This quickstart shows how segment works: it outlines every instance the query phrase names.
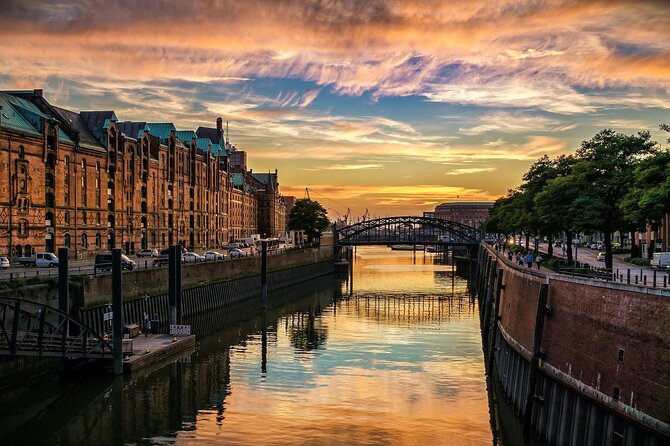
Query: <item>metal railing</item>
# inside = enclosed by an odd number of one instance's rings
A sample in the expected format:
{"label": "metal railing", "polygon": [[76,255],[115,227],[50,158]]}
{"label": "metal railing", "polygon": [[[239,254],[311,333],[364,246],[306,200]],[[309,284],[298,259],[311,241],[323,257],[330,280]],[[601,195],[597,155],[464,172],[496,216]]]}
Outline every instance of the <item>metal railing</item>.
{"label": "metal railing", "polygon": [[591,267],[558,267],[558,273],[569,276],[632,285],[638,285],[656,288],[668,288],[670,285],[670,272],[662,270],[652,270],[641,268],[612,268],[614,269]]}

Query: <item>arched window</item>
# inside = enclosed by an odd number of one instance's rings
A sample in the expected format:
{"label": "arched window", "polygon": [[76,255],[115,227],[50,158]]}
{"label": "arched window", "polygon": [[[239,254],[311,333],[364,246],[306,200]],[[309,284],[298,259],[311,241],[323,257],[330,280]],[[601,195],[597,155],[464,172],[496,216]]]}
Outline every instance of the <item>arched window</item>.
{"label": "arched window", "polygon": [[81,236],[81,244],[82,248],[88,248],[88,238],[86,233],[83,233]]}
{"label": "arched window", "polygon": [[69,211],[66,211],[64,214],[64,223],[65,225],[69,225],[70,223],[70,215]]}
{"label": "arched window", "polygon": [[69,249],[71,246],[71,237],[69,233],[66,233],[64,236],[64,243],[65,247]]}
{"label": "arched window", "polygon": [[18,235],[21,236],[27,236],[29,235],[28,230],[28,224],[27,220],[20,220],[18,223]]}
{"label": "arched window", "polygon": [[25,149],[23,145],[19,146],[19,159],[25,159]]}
{"label": "arched window", "polygon": [[82,211],[82,222],[85,226],[87,223],[87,216],[86,211]]}
{"label": "arched window", "polygon": [[[54,187],[54,175],[51,173],[47,173],[45,176],[45,186],[48,187]],[[67,172],[65,175],[65,178],[67,178]],[[70,181],[66,179],[66,187],[67,185],[67,181]]]}
{"label": "arched window", "polygon": [[102,239],[100,234],[96,234],[95,239],[95,244],[97,248],[100,248],[102,245]]}
{"label": "arched window", "polygon": [[85,159],[83,159],[81,163],[81,169],[82,167],[81,176],[81,189],[82,205],[87,207],[87,164]]}
{"label": "arched window", "polygon": [[65,156],[64,159],[64,183],[65,187],[69,187],[70,183],[70,160],[69,156]]}
{"label": "arched window", "polygon": [[45,203],[47,207],[54,207],[55,205],[55,201],[54,194],[52,193],[47,193],[45,196]]}

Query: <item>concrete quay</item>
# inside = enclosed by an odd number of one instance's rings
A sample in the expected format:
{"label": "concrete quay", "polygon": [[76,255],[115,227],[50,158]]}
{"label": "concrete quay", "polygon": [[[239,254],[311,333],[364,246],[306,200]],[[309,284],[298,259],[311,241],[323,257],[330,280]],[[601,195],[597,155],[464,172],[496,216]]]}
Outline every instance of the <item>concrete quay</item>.
{"label": "concrete quay", "polygon": [[189,351],[194,351],[196,339],[195,335],[183,337],[176,337],[164,334],[152,334],[145,336],[141,335],[132,339],[132,350],[133,354],[125,357],[123,363],[123,373],[132,373],[161,361],[172,358]]}

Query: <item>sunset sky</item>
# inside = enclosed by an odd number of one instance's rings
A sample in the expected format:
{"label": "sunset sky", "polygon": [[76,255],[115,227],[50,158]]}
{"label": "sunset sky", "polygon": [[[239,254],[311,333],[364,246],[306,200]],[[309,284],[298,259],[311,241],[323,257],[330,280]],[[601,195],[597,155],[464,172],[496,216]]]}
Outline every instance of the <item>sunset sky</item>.
{"label": "sunset sky", "polygon": [[666,141],[657,124],[670,121],[670,1],[575,1],[277,0],[194,0],[174,2],[163,0],[88,0],[68,1],[0,0],[0,90],[43,88],[50,103],[76,110],[114,110],[121,120],[171,121],[183,131],[213,124],[218,115],[230,122],[230,142],[249,153],[249,167],[257,171],[279,168],[282,193],[302,197],[307,186],[334,216],[350,207],[355,217],[368,208],[373,215],[421,213],[444,201],[493,200],[518,184],[529,164],[542,155],[571,152],[605,126],[626,133],[650,129],[656,140]]}

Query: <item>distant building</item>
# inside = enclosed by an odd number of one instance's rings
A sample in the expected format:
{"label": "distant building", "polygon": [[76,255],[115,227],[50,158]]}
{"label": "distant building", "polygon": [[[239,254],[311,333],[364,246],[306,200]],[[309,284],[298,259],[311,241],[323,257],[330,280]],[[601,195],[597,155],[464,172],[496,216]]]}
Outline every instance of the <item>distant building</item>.
{"label": "distant building", "polygon": [[285,226],[288,231],[289,225],[289,220],[290,214],[292,209],[295,204],[296,198],[295,196],[284,196],[284,200],[286,217],[286,221]]}
{"label": "distant building", "polygon": [[435,217],[463,224],[474,227],[479,228],[488,216],[490,211],[493,206],[493,202],[447,202],[439,205],[435,208],[434,215]]}

